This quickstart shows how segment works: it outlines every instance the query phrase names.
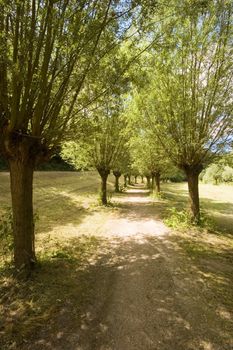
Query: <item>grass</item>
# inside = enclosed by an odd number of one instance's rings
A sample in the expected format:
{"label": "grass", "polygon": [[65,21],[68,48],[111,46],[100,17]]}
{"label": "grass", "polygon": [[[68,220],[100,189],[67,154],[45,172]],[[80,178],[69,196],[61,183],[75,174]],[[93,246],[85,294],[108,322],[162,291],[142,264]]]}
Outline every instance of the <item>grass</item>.
{"label": "grass", "polygon": [[[172,238],[180,247],[184,253],[191,262],[188,268],[192,274],[197,274],[205,287],[207,299],[209,294],[210,301],[213,296],[217,302],[228,310],[233,310],[232,279],[233,251],[233,186],[229,185],[223,185],[199,184],[201,209],[204,213],[204,219],[202,227],[196,228],[188,224],[187,219],[187,214],[184,214],[188,206],[188,192],[186,183],[169,183],[163,185],[163,189],[165,198],[165,211],[169,214],[164,214],[165,222],[171,220],[175,230]],[[179,221],[179,215],[182,216],[182,224],[174,222],[174,218]],[[171,216],[171,211],[175,214],[173,219]],[[165,216],[168,215],[168,220]]]}
{"label": "grass", "polygon": [[[229,185],[220,185],[204,184],[200,183],[199,187],[200,197],[200,201],[201,207],[207,217],[209,217],[218,230],[222,233],[233,234],[233,186]],[[168,208],[174,207],[179,210],[187,209],[188,205],[188,198],[187,183],[169,183],[163,185],[163,190],[168,203]]]}
{"label": "grass", "polygon": [[[72,333],[73,328],[80,326],[82,311],[89,302],[94,298],[93,292],[99,265],[108,251],[107,243],[98,233],[98,228],[104,225],[110,213],[119,209],[114,204],[120,194],[113,198],[112,206],[101,208],[98,203],[98,196],[100,180],[96,173],[40,172],[35,174],[34,189],[34,196],[35,210],[38,216],[36,224],[36,245],[39,262],[38,266],[29,280],[25,281],[18,280],[12,270],[10,265],[4,265],[4,260],[0,261],[0,349],[22,349],[46,322],[48,333],[53,334],[59,343],[63,323]],[[173,238],[191,261],[207,284],[226,305],[233,306],[231,292],[230,283],[221,283],[231,279],[229,266],[233,264],[233,187],[221,185],[217,186],[201,184],[200,189],[201,204],[206,213],[213,219],[218,228],[218,236],[215,232],[188,230],[181,232],[174,232]],[[166,215],[166,210],[173,207],[181,210],[187,207],[187,184],[163,184],[164,199],[154,199],[154,210],[160,218]],[[0,173],[0,211],[10,203],[9,177],[8,173]],[[109,176],[109,192],[113,191],[113,177]],[[41,346],[45,348],[47,340],[45,335]]]}
{"label": "grass", "polygon": [[95,266],[97,262],[102,242],[93,236],[82,236],[62,244],[57,241],[53,244],[53,248],[39,255],[39,265],[30,278],[24,281],[16,279],[10,269],[4,271],[4,275],[1,279],[2,286],[0,296],[1,303],[0,310],[0,314],[2,318],[2,323],[0,329],[0,349],[21,348],[28,340],[28,338],[33,337],[45,323],[52,334],[54,329],[62,331],[59,319],[64,323],[70,322],[70,327],[78,327],[80,324],[80,315],[85,303],[90,301],[94,296],[92,293],[93,283],[95,276]]}
{"label": "grass", "polygon": [[[51,332],[57,328],[58,319],[70,315],[73,321],[73,327],[80,322],[81,310],[90,297],[95,276],[95,267],[104,249],[102,239],[93,235],[95,232],[91,222],[79,230],[79,226],[85,218],[99,212],[99,225],[106,220],[106,215],[115,207],[103,208],[99,206],[98,196],[100,180],[93,172],[85,173],[63,172],[37,172],[34,178],[34,209],[38,218],[36,222],[36,246],[38,261],[38,266],[28,281],[19,281],[8,263],[9,259],[3,256],[0,259],[0,350],[21,348],[46,321]],[[9,173],[0,173],[0,212],[4,212],[10,203]],[[113,191],[113,178],[109,176],[109,190]]]}

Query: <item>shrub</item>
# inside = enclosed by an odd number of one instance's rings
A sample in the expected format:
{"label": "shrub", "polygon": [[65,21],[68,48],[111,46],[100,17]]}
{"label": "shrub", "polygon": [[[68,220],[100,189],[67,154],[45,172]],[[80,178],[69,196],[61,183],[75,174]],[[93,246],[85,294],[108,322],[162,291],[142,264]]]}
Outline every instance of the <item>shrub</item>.
{"label": "shrub", "polygon": [[225,166],[222,173],[222,180],[225,182],[233,182],[233,168],[229,167],[230,166]]}
{"label": "shrub", "polygon": [[173,207],[174,208],[169,209],[169,214],[167,218],[164,221],[167,226],[172,228],[175,229],[179,228],[184,228],[184,229],[189,227],[192,225],[191,218],[190,214],[185,210],[182,210],[180,211]]}
{"label": "shrub", "polygon": [[214,224],[212,220],[203,212],[201,213],[200,220],[198,224],[198,225],[193,222],[192,217],[188,211],[184,210],[180,210],[180,211],[173,207],[173,208],[169,209],[169,214],[167,218],[164,221],[167,226],[172,228],[175,229],[185,229],[197,226],[202,228],[206,228],[208,230],[215,230]]}

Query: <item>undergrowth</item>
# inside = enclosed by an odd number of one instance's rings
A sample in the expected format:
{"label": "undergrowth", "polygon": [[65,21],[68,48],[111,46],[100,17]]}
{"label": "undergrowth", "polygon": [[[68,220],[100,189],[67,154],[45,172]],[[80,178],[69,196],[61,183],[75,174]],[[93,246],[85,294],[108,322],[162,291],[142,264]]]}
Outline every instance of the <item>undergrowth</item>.
{"label": "undergrowth", "polygon": [[178,210],[178,209],[174,207],[169,209],[168,210],[168,214],[164,221],[167,226],[172,228],[175,229],[180,229],[197,228],[201,229],[205,228],[209,231],[213,231],[215,230],[215,226],[212,220],[207,216],[205,212],[201,212],[200,219],[198,223],[193,222],[192,217],[189,211],[185,210]]}
{"label": "undergrowth", "polygon": [[150,196],[151,198],[157,200],[155,199],[159,200],[157,199],[161,200],[165,199],[165,193],[161,191],[159,192],[153,191],[155,192],[151,192]]}

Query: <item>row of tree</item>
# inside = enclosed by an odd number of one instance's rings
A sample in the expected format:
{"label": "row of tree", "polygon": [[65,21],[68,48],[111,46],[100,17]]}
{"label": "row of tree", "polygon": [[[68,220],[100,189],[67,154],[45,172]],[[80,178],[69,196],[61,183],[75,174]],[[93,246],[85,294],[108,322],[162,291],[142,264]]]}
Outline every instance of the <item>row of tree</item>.
{"label": "row of tree", "polygon": [[[114,99],[118,83],[125,67],[122,67],[122,73],[115,73],[124,60],[123,53],[121,60],[119,49],[121,42],[127,39],[130,27],[140,18],[144,2],[117,0],[44,0],[15,0],[11,1],[1,0],[0,5],[0,147],[2,156],[8,161],[10,170],[13,218],[14,244],[14,259],[16,267],[23,267],[30,270],[36,262],[34,239],[34,231],[32,193],[33,173],[37,164],[49,158],[63,141],[74,136],[79,137],[79,126],[80,120],[87,119],[94,113],[95,107],[94,102],[98,103],[99,116],[102,109],[108,109],[103,105],[107,98],[105,93],[111,93],[110,99]],[[98,119],[93,127],[98,129]],[[110,65],[111,58],[114,57],[114,63]],[[109,70],[111,74],[107,77]]]}
{"label": "row of tree", "polygon": [[32,196],[33,173],[36,166],[50,157],[62,146],[62,154],[81,168],[88,162],[98,170],[102,180],[102,203],[106,204],[106,186],[108,174],[112,168],[118,177],[123,172],[125,176],[141,174],[152,178],[152,184],[159,191],[161,176],[167,176],[179,167],[187,176],[193,220],[198,223],[200,216],[198,185],[199,174],[220,153],[226,151],[232,142],[233,129],[232,108],[232,62],[232,0],[222,0],[159,0],[154,3],[148,0],[44,0],[28,0],[14,1],[0,0],[0,148],[2,156],[9,162],[12,198],[15,266],[30,270],[36,261],[34,239],[34,230]]}
{"label": "row of tree", "polygon": [[198,223],[200,219],[200,210],[198,186],[199,175],[207,165],[214,161],[217,155],[228,151],[233,139],[233,120],[232,116],[233,102],[232,98],[233,86],[232,82],[233,72],[232,18],[233,8],[233,1],[179,1],[171,0],[168,6],[161,2],[150,28],[145,39],[151,43],[150,49],[141,57],[139,65],[143,72],[140,77],[139,81],[134,84],[132,96],[132,111],[137,122],[143,125],[143,129],[153,135],[153,139],[156,143],[156,152],[160,153],[160,148],[174,165],[185,172],[187,178],[193,221]]}

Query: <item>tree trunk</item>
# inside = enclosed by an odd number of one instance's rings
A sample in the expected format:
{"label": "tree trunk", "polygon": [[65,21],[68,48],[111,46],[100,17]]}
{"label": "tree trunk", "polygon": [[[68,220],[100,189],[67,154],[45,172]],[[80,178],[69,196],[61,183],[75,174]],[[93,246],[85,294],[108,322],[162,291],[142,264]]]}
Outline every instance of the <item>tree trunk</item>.
{"label": "tree trunk", "polygon": [[186,171],[186,173],[188,182],[188,186],[190,203],[192,218],[193,222],[197,223],[198,224],[200,220],[200,210],[199,195],[198,180],[200,172],[193,170]]}
{"label": "tree trunk", "polygon": [[119,185],[119,176],[115,176],[115,192],[118,193],[120,192]]}
{"label": "tree trunk", "polygon": [[155,175],[156,192],[159,193],[160,193],[160,174],[158,171]]}
{"label": "tree trunk", "polygon": [[135,184],[137,184],[137,176],[135,176]]}
{"label": "tree trunk", "polygon": [[144,176],[142,174],[141,179],[141,183],[144,183]]}
{"label": "tree trunk", "polygon": [[118,193],[120,192],[119,183],[119,179],[121,175],[120,171],[113,171],[113,173],[115,177],[115,192]]}
{"label": "tree trunk", "polygon": [[127,187],[127,175],[124,175],[124,187]]}
{"label": "tree trunk", "polygon": [[151,179],[152,179],[151,184],[151,188],[152,192],[154,192],[155,186],[155,176],[156,175],[152,174]]}
{"label": "tree trunk", "polygon": [[147,188],[150,189],[151,187],[151,181],[150,176],[146,176],[147,184]]}
{"label": "tree trunk", "polygon": [[14,260],[16,268],[22,268],[29,270],[32,268],[36,261],[35,254],[35,245],[34,228],[32,191],[34,166],[30,160],[24,161],[17,159],[10,159],[9,162],[10,168],[11,190],[12,201],[13,221],[14,250]]}
{"label": "tree trunk", "polygon": [[128,175],[128,184],[131,185],[131,175]]}
{"label": "tree trunk", "polygon": [[100,197],[102,205],[106,205],[108,204],[107,199],[107,179],[110,172],[109,170],[105,169],[97,169],[101,177],[101,190]]}

